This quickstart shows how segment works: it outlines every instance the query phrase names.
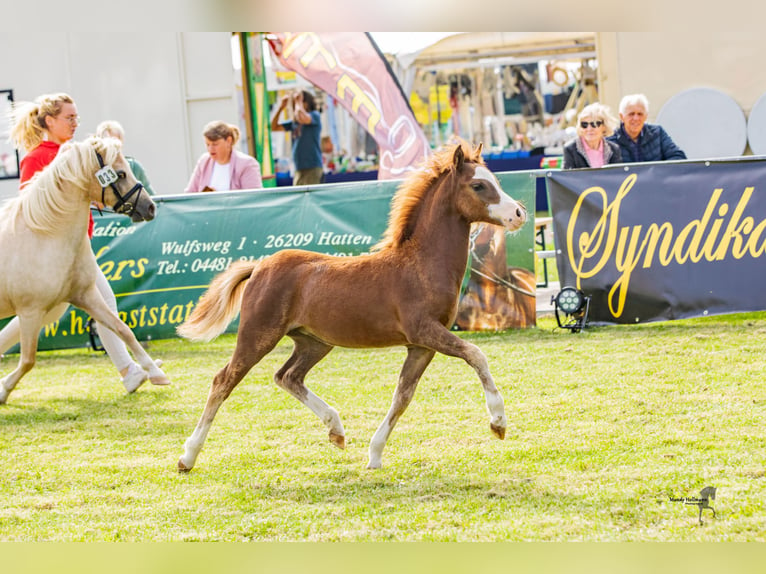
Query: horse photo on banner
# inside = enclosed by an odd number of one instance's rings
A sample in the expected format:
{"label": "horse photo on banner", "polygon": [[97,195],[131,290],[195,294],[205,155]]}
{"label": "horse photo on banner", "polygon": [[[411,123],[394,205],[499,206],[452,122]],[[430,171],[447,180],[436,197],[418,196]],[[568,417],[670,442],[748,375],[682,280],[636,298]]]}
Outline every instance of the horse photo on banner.
{"label": "horse photo on banner", "polygon": [[[468,331],[495,330],[536,326],[536,294],[537,282],[531,246],[534,240],[532,225],[528,224],[518,232],[510,236],[502,227],[482,223],[474,225],[471,235],[468,264],[462,288],[455,328]],[[526,205],[534,205],[536,179],[527,172],[509,172],[497,174],[503,188],[524,201]]]}
{"label": "horse photo on banner", "polygon": [[761,310],[766,310],[766,291],[760,283],[766,257],[766,159],[742,159],[732,160],[685,161],[623,165],[593,169],[552,172],[547,177],[557,246],[557,263],[561,285],[576,287],[591,296],[590,321],[597,323],[632,323]]}

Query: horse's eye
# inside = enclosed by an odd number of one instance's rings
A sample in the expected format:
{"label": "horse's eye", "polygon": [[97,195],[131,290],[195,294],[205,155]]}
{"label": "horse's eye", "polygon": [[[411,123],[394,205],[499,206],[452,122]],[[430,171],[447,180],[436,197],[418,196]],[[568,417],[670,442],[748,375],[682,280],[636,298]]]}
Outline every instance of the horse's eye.
{"label": "horse's eye", "polygon": [[474,182],[471,184],[471,188],[476,192],[478,192],[482,190],[483,186],[483,184],[479,182]]}
{"label": "horse's eye", "polygon": [[125,179],[126,177],[126,172],[122,171],[118,171],[117,174],[120,179]]}

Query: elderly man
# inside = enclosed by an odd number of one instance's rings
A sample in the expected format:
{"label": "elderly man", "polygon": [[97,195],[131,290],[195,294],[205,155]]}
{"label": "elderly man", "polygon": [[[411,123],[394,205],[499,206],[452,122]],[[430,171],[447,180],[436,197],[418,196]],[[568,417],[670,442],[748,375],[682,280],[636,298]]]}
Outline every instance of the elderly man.
{"label": "elderly man", "polygon": [[623,97],[619,107],[619,113],[621,124],[614,133],[605,139],[618,144],[621,149],[623,163],[638,162],[661,161],[675,159],[686,159],[686,155],[673,141],[664,129],[658,125],[646,123],[649,105],[646,97],[642,94],[636,94]]}

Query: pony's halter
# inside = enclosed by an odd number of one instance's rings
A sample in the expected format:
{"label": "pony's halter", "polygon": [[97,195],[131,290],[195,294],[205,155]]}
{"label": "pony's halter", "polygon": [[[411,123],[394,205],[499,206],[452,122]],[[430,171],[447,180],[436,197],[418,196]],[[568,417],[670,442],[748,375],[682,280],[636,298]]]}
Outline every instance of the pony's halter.
{"label": "pony's halter", "polygon": [[[105,206],[105,193],[106,185],[110,186],[118,201],[111,207],[115,212],[130,216],[134,213],[137,202],[144,187],[139,180],[125,196],[121,195],[115,183],[114,170],[109,167],[112,177],[106,176],[105,180],[97,174],[97,178],[102,185],[102,202]],[[106,166],[100,153],[96,151],[96,155],[102,171]],[[127,201],[135,194],[137,194],[136,201],[132,202]]]}

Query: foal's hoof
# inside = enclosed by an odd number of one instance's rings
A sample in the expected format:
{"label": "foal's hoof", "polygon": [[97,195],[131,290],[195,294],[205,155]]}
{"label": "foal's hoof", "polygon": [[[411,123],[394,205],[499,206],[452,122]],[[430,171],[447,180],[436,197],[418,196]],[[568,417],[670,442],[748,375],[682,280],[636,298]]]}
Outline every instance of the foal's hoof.
{"label": "foal's hoof", "polygon": [[190,472],[191,468],[192,467],[187,467],[182,461],[182,459],[179,459],[177,466],[178,466],[178,472],[181,473],[186,473]]}
{"label": "foal's hoof", "polygon": [[506,431],[506,427],[493,424],[490,425],[492,433],[501,440],[503,440],[505,436]]}
{"label": "foal's hoof", "polygon": [[345,449],[345,436],[331,432],[330,431],[329,436],[330,442],[336,446],[341,449]]}

